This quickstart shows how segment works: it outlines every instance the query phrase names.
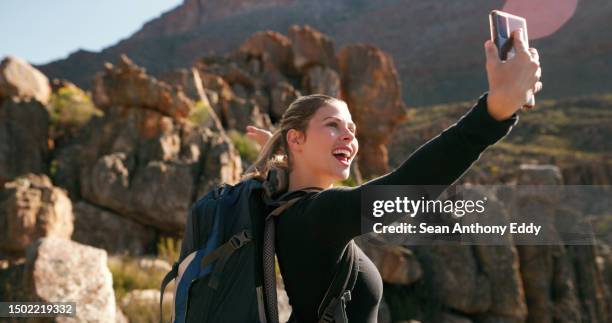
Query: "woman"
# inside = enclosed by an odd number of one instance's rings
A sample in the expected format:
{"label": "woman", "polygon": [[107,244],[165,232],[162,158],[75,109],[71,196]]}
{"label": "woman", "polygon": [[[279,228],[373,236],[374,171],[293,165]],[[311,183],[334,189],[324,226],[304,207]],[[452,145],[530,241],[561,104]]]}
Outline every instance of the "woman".
{"label": "woman", "polygon": [[[277,254],[281,271],[293,311],[293,317],[299,322],[316,322],[318,306],[328,287],[335,269],[349,242],[355,237],[362,234],[360,219],[360,196],[362,188],[369,185],[450,185],[462,175],[487,147],[505,136],[518,119],[515,113],[527,100],[530,95],[539,91],[543,85],[539,82],[541,72],[537,50],[527,47],[520,33],[514,33],[516,57],[504,62],[500,61],[496,48],[491,41],[485,42],[486,66],[490,92],[481,97],[475,106],[455,124],[421,147],[394,171],[355,188],[333,187],[334,183],[348,178],[351,163],[358,151],[355,125],[345,102],[321,94],[302,97],[293,102],[283,116],[278,130],[273,134],[254,127],[248,127],[248,135],[264,145],[259,157],[247,171],[247,176],[265,176],[272,165],[286,168],[289,175],[289,191],[310,187],[321,187],[323,191],[299,202],[279,216],[277,225]],[[382,279],[375,266],[359,249],[359,275],[346,310],[350,322],[376,322],[378,307],[382,297]]]}

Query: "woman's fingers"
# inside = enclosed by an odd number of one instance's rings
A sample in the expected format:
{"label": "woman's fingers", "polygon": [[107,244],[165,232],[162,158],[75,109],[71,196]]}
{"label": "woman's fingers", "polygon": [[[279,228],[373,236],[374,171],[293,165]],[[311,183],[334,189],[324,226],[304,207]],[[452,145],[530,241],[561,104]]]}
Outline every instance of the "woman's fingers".
{"label": "woman's fingers", "polygon": [[494,43],[490,40],[485,41],[485,48],[486,62],[488,66],[494,66],[500,64],[501,64],[501,59],[500,61],[498,50]]}
{"label": "woman's fingers", "polygon": [[263,146],[272,136],[272,133],[264,129],[263,129],[250,125],[246,127],[247,132],[246,135],[250,138],[256,141],[259,145]]}
{"label": "woman's fingers", "polygon": [[247,134],[251,133],[251,134],[270,135],[271,137],[272,133],[264,129],[259,128],[254,126],[249,126],[251,125],[247,126]]}
{"label": "woman's fingers", "polygon": [[528,50],[527,41],[524,36],[523,29],[519,29],[512,32],[513,42],[513,46],[518,55],[520,53],[524,53],[531,54]]}
{"label": "woman's fingers", "polygon": [[535,83],[533,91],[534,94],[539,92],[541,91],[543,87],[543,83],[538,81],[538,82]]}
{"label": "woman's fingers", "polygon": [[539,63],[539,54],[536,48],[529,48],[529,52],[533,60]]}

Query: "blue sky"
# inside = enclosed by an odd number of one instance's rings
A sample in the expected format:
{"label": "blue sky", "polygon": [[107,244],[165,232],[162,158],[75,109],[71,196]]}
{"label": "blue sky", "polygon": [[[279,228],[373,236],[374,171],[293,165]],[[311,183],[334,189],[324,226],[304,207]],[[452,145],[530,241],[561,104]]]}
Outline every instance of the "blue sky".
{"label": "blue sky", "polygon": [[139,30],[144,23],[179,5],[183,0],[25,0],[0,0],[0,58],[10,54],[23,58],[33,64],[41,64],[65,57],[69,54],[79,49],[97,51],[114,44]]}

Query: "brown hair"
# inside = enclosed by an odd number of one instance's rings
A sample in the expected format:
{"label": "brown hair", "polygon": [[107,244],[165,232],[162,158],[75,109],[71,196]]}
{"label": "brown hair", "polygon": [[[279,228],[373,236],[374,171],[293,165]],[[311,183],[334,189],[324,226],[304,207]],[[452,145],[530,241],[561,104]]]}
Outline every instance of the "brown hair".
{"label": "brown hair", "polygon": [[339,99],[329,96],[321,94],[314,94],[300,97],[291,103],[283,115],[279,123],[278,128],[262,148],[257,158],[254,162],[247,170],[242,178],[254,178],[265,179],[270,169],[274,167],[284,169],[288,175],[292,167],[292,163],[287,142],[287,134],[289,130],[294,129],[306,135],[306,131],[310,120],[318,110],[321,107],[337,102],[344,102]]}

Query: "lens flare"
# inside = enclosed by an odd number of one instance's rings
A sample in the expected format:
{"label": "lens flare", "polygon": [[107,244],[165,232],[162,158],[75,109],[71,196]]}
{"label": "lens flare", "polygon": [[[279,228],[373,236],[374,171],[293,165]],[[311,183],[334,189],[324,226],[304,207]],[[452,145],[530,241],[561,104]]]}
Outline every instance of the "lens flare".
{"label": "lens flare", "polygon": [[578,0],[507,0],[505,4],[501,10],[509,13],[523,17],[527,20],[529,39],[533,40],[551,35],[561,28],[573,15],[576,9]]}

